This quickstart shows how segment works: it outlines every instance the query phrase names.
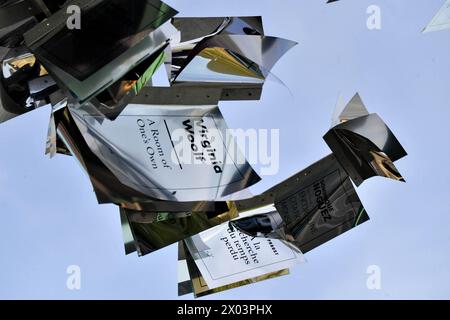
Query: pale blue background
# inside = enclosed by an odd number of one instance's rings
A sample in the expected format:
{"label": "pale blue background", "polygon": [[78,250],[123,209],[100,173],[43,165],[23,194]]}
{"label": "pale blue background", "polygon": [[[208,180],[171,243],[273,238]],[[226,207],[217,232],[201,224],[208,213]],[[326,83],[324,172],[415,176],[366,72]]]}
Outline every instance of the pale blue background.
{"label": "pale blue background", "polygon": [[[395,164],[408,180],[406,184],[379,178],[371,179],[357,189],[372,221],[307,254],[308,263],[293,270],[290,276],[264,282],[211,296],[222,299],[311,299],[370,298],[405,299],[450,298],[450,158],[450,30],[423,35],[421,31],[445,0],[346,0],[326,6],[325,0],[207,0],[183,1],[167,0],[185,16],[263,15],[267,34],[293,39],[300,43],[277,64],[273,72],[292,90],[293,99],[284,87],[269,82],[260,103],[230,103],[220,105],[231,128],[281,128],[281,169],[278,175],[266,179],[252,191],[260,191],[286,178],[329,153],[322,136],[329,128],[332,111],[340,92],[347,100],[358,90],[370,111],[378,113],[393,130],[410,155]],[[118,210],[113,205],[99,206],[86,176],[72,158],[63,156],[50,160],[43,155],[49,115],[49,109],[42,109],[0,125],[0,298],[40,298],[75,299],[80,298],[169,299],[177,297],[176,245],[142,258],[124,255]],[[73,263],[82,268],[82,290],[73,292],[66,288],[66,267]],[[380,5],[382,12],[382,31],[369,31],[366,27],[366,8],[372,4]],[[379,265],[382,272],[382,289],[374,292],[366,288],[366,270],[369,265]]]}

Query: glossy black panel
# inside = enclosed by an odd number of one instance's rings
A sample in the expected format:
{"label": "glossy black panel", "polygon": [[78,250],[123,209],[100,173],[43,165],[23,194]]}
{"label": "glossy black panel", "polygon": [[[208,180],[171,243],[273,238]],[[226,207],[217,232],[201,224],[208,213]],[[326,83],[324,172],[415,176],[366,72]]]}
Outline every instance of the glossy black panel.
{"label": "glossy black panel", "polygon": [[46,57],[49,61],[78,79],[83,80],[139,42],[149,32],[155,29],[170,18],[173,14],[173,10],[156,0],[135,0],[131,1],[125,0],[108,0],[99,3],[82,11],[81,18],[81,29],[70,30],[64,27],[48,41],[43,44],[37,52]]}

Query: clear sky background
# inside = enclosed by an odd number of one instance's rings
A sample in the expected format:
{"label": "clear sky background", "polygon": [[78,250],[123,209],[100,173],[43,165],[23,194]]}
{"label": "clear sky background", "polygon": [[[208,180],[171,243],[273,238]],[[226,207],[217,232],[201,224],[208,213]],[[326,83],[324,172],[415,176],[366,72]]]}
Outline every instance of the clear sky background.
{"label": "clear sky background", "polygon": [[[300,42],[272,70],[292,92],[274,82],[267,82],[262,101],[222,103],[221,109],[231,128],[280,128],[280,170],[277,175],[265,178],[251,191],[258,193],[331,153],[321,136],[329,129],[333,109],[340,93],[348,101],[357,90],[370,111],[379,114],[392,129],[409,154],[395,164],[407,180],[406,184],[380,178],[369,179],[357,191],[372,220],[305,255],[309,262],[290,271],[292,275],[209,296],[216,299],[403,299],[450,298],[450,30],[422,35],[422,30],[442,5],[445,0],[346,0],[326,6],[326,0],[166,0],[184,16],[222,16],[263,15],[266,33]],[[98,205],[89,181],[73,158],[60,155],[51,160],[43,156],[50,110],[43,108],[0,125],[0,298],[73,299],[177,299],[177,246],[172,246],[141,258],[124,255],[118,208],[112,205]],[[81,268],[81,291],[66,289],[66,267],[78,264]],[[382,30],[369,31],[366,26],[368,5],[377,5],[381,8]],[[381,290],[370,290],[366,287],[367,269],[372,264],[381,268]]]}

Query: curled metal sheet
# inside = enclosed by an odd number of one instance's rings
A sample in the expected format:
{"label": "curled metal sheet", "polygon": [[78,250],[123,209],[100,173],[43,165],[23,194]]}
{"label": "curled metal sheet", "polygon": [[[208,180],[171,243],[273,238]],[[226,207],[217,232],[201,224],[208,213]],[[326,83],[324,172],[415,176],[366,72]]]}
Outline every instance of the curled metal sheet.
{"label": "curled metal sheet", "polygon": [[405,181],[393,163],[393,162],[408,155],[392,132],[377,114],[369,114],[369,115],[356,118],[340,124],[331,129],[323,138],[335,155],[337,159],[350,176],[355,184],[358,186],[365,180],[374,176],[381,176],[400,181]]}
{"label": "curled metal sheet", "polygon": [[37,60],[35,56],[27,50],[24,46],[20,46],[19,48],[11,49],[1,62],[2,75],[5,80],[12,78],[15,74],[19,73],[22,69],[26,67],[30,69],[35,68],[34,73],[35,76],[42,76],[47,75],[47,72]]}
{"label": "curled metal sheet", "polygon": [[198,44],[208,38],[221,34],[252,35],[264,35],[262,21],[261,17],[218,17],[184,18],[173,18],[172,23],[180,32],[180,38],[179,42],[171,42],[171,55],[166,62],[169,74],[169,78],[172,82],[188,62],[191,54]]}
{"label": "curled metal sheet", "polygon": [[213,37],[207,38],[196,45],[185,61],[185,65],[181,67],[173,81],[176,82],[202,82],[221,83],[226,82],[249,83],[263,83],[266,76],[268,75],[275,64],[289,49],[296,45],[296,42],[280,38],[267,36],[231,35],[218,35]]}
{"label": "curled metal sheet", "polygon": [[[2,81],[0,81],[0,123],[4,122],[24,113],[24,111],[14,102],[6,91]],[[0,62],[6,56],[10,49],[8,48],[0,47]],[[3,78],[2,74],[2,70],[0,70],[0,78]]]}
{"label": "curled metal sheet", "polygon": [[264,84],[265,77],[260,68],[251,61],[247,61],[232,52],[220,47],[206,48],[193,58],[189,63],[182,71],[175,81],[182,82],[196,82],[219,83],[257,84]]}
{"label": "curled metal sheet", "polygon": [[424,29],[423,31],[424,33],[429,32],[445,30],[450,28],[450,0],[447,0],[438,12]]}

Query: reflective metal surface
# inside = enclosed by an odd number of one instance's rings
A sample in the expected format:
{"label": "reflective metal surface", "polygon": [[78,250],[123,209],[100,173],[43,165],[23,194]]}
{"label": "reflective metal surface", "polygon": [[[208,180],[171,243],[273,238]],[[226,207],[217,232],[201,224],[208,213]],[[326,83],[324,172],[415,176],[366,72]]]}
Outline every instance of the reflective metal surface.
{"label": "reflective metal surface", "polygon": [[37,5],[35,1],[31,0],[24,0],[22,1],[10,1],[0,4],[0,29],[4,28],[22,21],[31,17],[39,14],[43,12],[41,8]]}
{"label": "reflective metal surface", "polygon": [[172,81],[177,77],[179,73],[187,64],[192,57],[193,52],[196,50],[198,45],[210,38],[221,34],[252,35],[264,35],[261,17],[217,17],[213,18],[176,18],[172,19],[172,23],[180,32],[180,38],[179,43],[171,43],[171,59],[167,61],[169,73],[169,77]]}
{"label": "reflective metal surface", "polygon": [[292,186],[292,190],[278,195],[275,201],[275,205],[285,224],[285,232],[287,236],[303,253],[307,252],[362,223],[369,220],[368,216],[348,176],[336,160],[334,156],[330,155],[304,170],[304,179]]}
{"label": "reflective metal surface", "polygon": [[[266,275],[270,273],[289,268],[301,263],[305,262],[303,255],[298,249],[281,240],[253,237],[229,228],[228,222],[200,233],[196,236],[200,239],[194,242],[193,238],[184,239],[185,244],[196,265],[209,289],[213,289],[257,277]],[[195,243],[202,242],[200,247]]]}
{"label": "reflective metal surface", "polygon": [[244,208],[249,208],[259,202],[271,201],[275,202],[276,212],[271,211],[230,222],[231,225],[250,236],[263,235],[278,239],[283,238],[293,243],[304,253],[313,249],[369,219],[347,174],[339,164],[334,155],[329,155],[302,171],[259,196],[255,199],[237,201],[237,207],[241,213]]}
{"label": "reflective metal surface", "polygon": [[170,214],[140,211],[135,211],[121,208],[121,214],[125,215],[127,219],[133,235],[138,254],[141,256],[145,255],[186,238],[235,218],[238,214],[233,204],[230,204],[228,211],[219,215],[211,216],[203,212],[196,213],[182,212]]}
{"label": "reflective metal surface", "polygon": [[30,18],[24,20],[5,28],[0,29],[0,47],[16,48],[22,44],[24,40],[23,38],[23,34],[34,26],[37,22],[35,18]]}
{"label": "reflective metal surface", "polygon": [[117,0],[109,0],[107,1],[90,1],[89,6],[83,7],[81,12],[82,28],[73,30],[62,28],[46,42],[40,45],[38,51],[40,56],[45,56],[47,60],[80,81],[84,80],[140,42],[149,33],[155,30],[173,16],[177,12],[158,0],[135,0],[131,1]]}
{"label": "reflective metal surface", "polygon": [[172,24],[180,31],[181,35],[180,42],[183,43],[187,42],[196,43],[205,38],[219,34],[230,34],[253,35],[264,35],[262,20],[262,17],[258,16],[250,16],[246,17],[176,17],[172,19]]}
{"label": "reflective metal surface", "polygon": [[207,284],[189,252],[186,248],[184,242],[180,240],[178,247],[178,292],[179,296],[184,295],[189,293],[193,293],[195,298],[197,298],[221,292],[243,286],[289,274],[289,269],[285,269],[265,274],[261,276],[243,280],[238,282],[231,283],[227,285],[211,289]]}
{"label": "reflective metal surface", "polygon": [[151,83],[151,78],[164,61],[165,53],[165,46],[155,52],[135,67],[119,80],[110,86],[90,101],[100,112],[113,121],[132,100],[135,97],[139,94],[143,87]]}
{"label": "reflective metal surface", "polygon": [[[64,10],[53,15],[29,31],[24,35],[27,46],[32,50],[62,88],[65,87],[82,102],[90,99],[117,81],[138,64],[164,45],[176,30],[168,21],[177,12],[158,0],[137,0],[132,2],[124,0],[79,0],[70,3],[81,6],[82,12],[81,20],[88,24],[80,30],[70,30],[66,28],[66,15]],[[98,23],[99,14],[113,15]],[[107,9],[102,10],[105,5]]]}
{"label": "reflective metal surface", "polygon": [[[259,100],[266,80],[274,79],[284,84],[270,72],[278,60],[297,44],[293,41],[265,35],[261,17],[192,17],[174,18],[176,11],[158,0],[0,0],[0,123],[42,106],[51,107],[45,152],[51,157],[60,154],[71,156],[88,176],[99,203],[110,203],[118,206],[125,253],[142,256],[178,242],[179,295],[191,293],[198,297],[288,274],[290,268],[305,261],[302,252],[308,252],[369,219],[350,178],[359,186],[368,177],[379,176],[405,181],[393,163],[407,153],[380,117],[369,113],[358,93],[346,104],[339,102],[332,120],[332,129],[323,137],[333,153],[259,195],[253,196],[248,188],[261,180],[239,149],[218,106],[221,100]],[[447,28],[450,20],[446,15],[450,5],[448,1],[425,31]],[[81,30],[67,27],[68,5],[81,7]],[[166,88],[153,86],[160,78],[151,79],[164,63]]]}
{"label": "reflective metal surface", "polygon": [[[182,202],[162,201],[147,196],[134,189],[122,184],[90,149],[86,143],[67,108],[62,108],[55,111],[53,116],[58,137],[64,144],[64,145],[79,162],[83,169],[88,173],[99,203],[112,203],[134,210],[142,210],[158,212],[177,212],[181,211],[198,212],[205,212],[209,214],[220,214],[229,210],[226,202]],[[57,141],[57,153],[63,146],[59,146]]]}
{"label": "reflective metal surface", "polygon": [[261,180],[237,148],[217,105],[194,105],[190,106],[170,105],[155,105],[150,104],[130,104],[113,122],[95,114],[95,109],[88,105],[68,107],[84,139],[92,151],[118,179],[123,184],[152,198],[171,201],[202,201],[213,200],[248,187]]}
{"label": "reflective metal surface", "polygon": [[433,18],[428,25],[424,28],[423,32],[429,32],[445,30],[450,28],[450,0],[447,0],[438,12]]}
{"label": "reflective metal surface", "polygon": [[236,220],[230,221],[230,228],[235,228],[244,233],[250,236],[255,237],[259,236],[260,237],[269,235],[275,231],[283,227],[283,219],[277,211],[271,211],[271,212],[255,215],[250,216],[245,218],[241,218]]}
{"label": "reflective metal surface", "polygon": [[[29,98],[28,81],[38,76],[39,76],[39,68],[37,64],[30,65],[25,63],[15,71],[13,75],[9,74],[8,80],[3,75],[3,68],[0,69],[0,123],[11,119],[17,116],[33,110],[33,108],[27,106],[27,99]],[[11,56],[15,50],[0,47],[0,61],[9,60],[9,56]]]}
{"label": "reflective metal surface", "polygon": [[365,180],[374,176],[382,176],[394,179],[400,181],[405,181],[392,162],[408,155],[391,131],[377,114],[371,114],[350,120],[334,127],[323,137],[335,155],[337,159],[358,187]]}
{"label": "reflective metal surface", "polygon": [[[208,38],[196,45],[185,61],[185,65],[180,68],[178,75],[174,77],[174,82],[183,82],[187,81],[200,82],[225,82],[229,81],[240,82],[246,82],[261,83],[271,70],[277,61],[290,49],[297,44],[292,41],[274,37],[253,35],[255,36],[243,35],[218,35],[213,37]],[[225,75],[233,76],[236,78],[226,78]]]}
{"label": "reflective metal surface", "polygon": [[340,96],[339,99],[338,104],[335,109],[332,120],[332,127],[344,122],[363,116],[370,115],[364,104],[358,92],[351,100],[346,106]]}
{"label": "reflective metal surface", "polygon": [[126,214],[121,209],[120,211],[120,216],[124,246],[125,254],[129,254],[135,252],[137,249],[132,232],[131,228],[128,221]]}

